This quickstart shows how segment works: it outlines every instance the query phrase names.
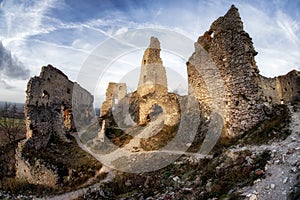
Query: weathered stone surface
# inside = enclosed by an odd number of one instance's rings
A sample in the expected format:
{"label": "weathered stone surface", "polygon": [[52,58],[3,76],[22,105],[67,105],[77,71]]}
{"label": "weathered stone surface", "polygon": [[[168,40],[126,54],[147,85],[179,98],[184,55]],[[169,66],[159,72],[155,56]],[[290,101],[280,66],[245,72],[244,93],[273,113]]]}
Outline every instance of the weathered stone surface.
{"label": "weathered stone surface", "polygon": [[[195,44],[195,52],[188,61],[187,66],[190,86],[193,90],[198,100],[204,107],[204,111],[209,113],[212,107],[212,102],[217,101],[226,105],[226,109],[224,113],[220,113],[225,120],[225,124],[227,132],[226,136],[232,137],[242,133],[252,127],[262,119],[264,115],[262,110],[257,105],[262,103],[261,97],[263,92],[259,90],[259,72],[255,62],[254,57],[257,53],[254,49],[252,41],[249,35],[243,29],[243,24],[239,15],[238,10],[235,6],[232,6],[225,16],[219,18],[213,23],[208,31],[204,35],[199,37],[198,41]],[[217,74],[211,74],[211,61],[217,69]],[[211,92],[225,89],[219,96],[213,95],[213,100]]]}
{"label": "weathered stone surface", "polygon": [[118,104],[119,101],[125,97],[127,93],[126,84],[124,83],[116,83],[110,82],[106,91],[106,98],[102,105],[100,115],[100,117],[107,115],[110,110],[114,105]]}
{"label": "weathered stone surface", "polygon": [[61,71],[49,65],[42,68],[42,69],[39,77],[30,78],[27,88],[27,96],[25,106],[26,127],[27,131],[25,140],[19,142],[15,155],[16,163],[16,178],[24,179],[31,183],[55,187],[59,180],[60,179],[58,167],[53,165],[50,163],[33,158],[29,156],[25,156],[24,152],[33,152],[35,153],[41,149],[49,148],[50,140],[57,140],[63,142],[69,142],[66,136],[70,131],[74,131],[90,121],[94,117],[93,102],[93,96],[86,90],[81,87],[76,83],[71,82]]}
{"label": "weathered stone surface", "polygon": [[149,47],[145,50],[142,61],[141,71],[139,79],[139,83],[137,91],[137,95],[139,95],[138,108],[138,124],[141,125],[148,123],[153,107],[158,106],[162,108],[165,118],[164,125],[174,126],[179,122],[180,118],[180,107],[178,99],[175,94],[168,93],[167,82],[166,70],[163,66],[163,63],[160,57],[160,43],[158,39],[154,37],[151,37]]}
{"label": "weathered stone surface", "polygon": [[154,112],[153,109],[155,106],[160,106],[162,109],[165,116],[165,119],[164,124],[170,126],[175,126],[178,122],[179,124],[180,116],[180,108],[179,101],[177,95],[169,93],[170,94],[158,96],[152,96],[151,98],[143,99],[139,102],[139,119],[138,123],[139,125],[143,125],[147,124],[151,117],[151,113]]}
{"label": "weathered stone surface", "polygon": [[294,70],[283,76],[279,76],[274,78],[268,78],[261,76],[260,77],[260,85],[263,90],[266,97],[266,101],[270,103],[275,103],[279,104],[283,99],[283,103],[291,103],[296,101],[300,101],[300,72],[295,70]]}
{"label": "weathered stone surface", "polygon": [[180,107],[177,95],[168,92],[167,83],[166,71],[162,64],[162,61],[160,57],[160,43],[158,39],[154,37],[151,37],[149,47],[145,50],[142,62],[140,77],[137,91],[130,94],[126,95],[126,85],[123,83],[109,83],[106,93],[106,99],[103,103],[101,109],[101,115],[102,119],[107,119],[106,122],[107,126],[114,124],[112,117],[116,123],[117,122],[118,126],[122,126],[135,125],[135,121],[139,125],[145,125],[150,121],[149,116],[152,113],[153,107],[157,106],[161,107],[165,116],[165,125],[174,126],[180,121]]}
{"label": "weathered stone surface", "polygon": [[141,70],[137,92],[141,96],[152,93],[157,93],[158,95],[162,95],[167,94],[168,89],[167,86],[167,82],[166,71],[164,67],[163,68],[163,63],[160,57],[160,43],[158,39],[154,37],[151,37],[150,45],[149,46],[144,53],[141,65]]}
{"label": "weathered stone surface", "polygon": [[43,67],[40,76],[32,78],[30,80],[27,87],[27,96],[25,106],[26,127],[27,131],[26,137],[27,139],[25,145],[38,149],[47,145],[50,138],[53,135],[57,136],[62,139],[66,140],[65,136],[67,132],[75,130],[74,117],[77,122],[83,123],[94,117],[93,104],[93,97],[89,92],[82,88],[76,83],[71,82],[66,75],[65,75],[59,70],[49,65],[47,67]]}
{"label": "weathered stone surface", "polygon": [[[52,166],[51,163],[46,163],[36,158],[34,163],[31,163],[28,158],[25,158],[22,154],[22,149],[23,143],[21,142],[16,150],[16,156],[15,154],[16,164],[16,178],[25,180],[32,184],[41,185],[52,187],[56,187],[56,186],[59,181],[59,177],[58,172],[55,166]],[[47,164],[48,166],[45,165]]]}
{"label": "weathered stone surface", "polygon": [[[189,86],[189,95],[195,95],[199,101],[202,110],[207,117],[213,109],[216,111],[224,118],[226,130],[225,136],[233,137],[243,133],[265,118],[263,109],[267,103],[276,103],[300,101],[300,73],[294,70],[286,75],[273,78],[267,78],[260,75],[254,57],[257,53],[254,48],[251,37],[244,31],[242,22],[237,8],[233,4],[229,11],[222,17],[213,22],[209,30],[205,32],[203,36],[200,36],[195,44],[195,51],[187,63],[188,78]],[[223,104],[225,104],[224,109],[221,108]]]}

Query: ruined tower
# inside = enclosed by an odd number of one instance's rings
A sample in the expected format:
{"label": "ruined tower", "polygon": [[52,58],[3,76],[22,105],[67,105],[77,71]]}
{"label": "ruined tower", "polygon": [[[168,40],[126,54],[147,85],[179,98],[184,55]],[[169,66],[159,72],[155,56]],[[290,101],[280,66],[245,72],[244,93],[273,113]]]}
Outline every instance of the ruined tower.
{"label": "ruined tower", "polygon": [[[221,114],[225,122],[226,131],[227,136],[232,137],[242,133],[248,130],[260,121],[263,117],[263,111],[259,105],[263,100],[263,92],[259,87],[259,71],[254,59],[254,57],[257,53],[254,49],[251,37],[244,31],[242,22],[237,8],[233,4],[228,12],[223,16],[214,21],[209,30],[202,36],[200,36],[195,44],[195,51],[187,63],[188,79],[190,87],[193,88],[195,95],[204,108],[207,110],[211,109],[212,102],[216,100],[212,98],[210,91],[214,91],[220,89],[217,87],[224,87],[224,92],[215,98],[225,103],[225,109],[223,114]],[[213,74],[209,74],[211,70],[207,64],[211,60],[219,75]],[[209,88],[208,84],[212,82],[215,83],[221,79],[222,86],[214,83],[213,88]],[[205,57],[206,54],[209,58]]]}
{"label": "ruined tower", "polygon": [[143,96],[151,93],[155,93],[158,95],[162,95],[167,94],[168,90],[167,86],[167,82],[166,71],[163,65],[162,61],[160,57],[160,43],[158,39],[154,37],[151,37],[150,43],[149,47],[145,50],[142,61],[141,66],[141,70],[138,87],[137,91],[140,96]]}
{"label": "ruined tower", "polygon": [[119,103],[119,101],[125,97],[127,93],[126,84],[124,83],[119,83],[109,82],[109,84],[106,91],[106,98],[101,107],[100,117],[107,115],[110,109],[115,105]]}

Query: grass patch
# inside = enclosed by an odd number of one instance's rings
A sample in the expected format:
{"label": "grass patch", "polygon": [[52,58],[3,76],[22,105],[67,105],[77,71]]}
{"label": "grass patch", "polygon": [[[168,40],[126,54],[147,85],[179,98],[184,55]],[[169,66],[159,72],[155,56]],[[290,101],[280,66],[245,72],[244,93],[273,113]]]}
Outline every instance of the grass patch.
{"label": "grass patch", "polygon": [[86,182],[90,178],[94,177],[98,170],[101,170],[102,164],[92,156],[80,148],[77,144],[76,140],[71,136],[70,137],[71,142],[63,142],[54,138],[52,138],[47,147],[43,148],[38,151],[31,149],[23,149],[22,153],[25,158],[32,164],[38,159],[47,167],[48,165],[55,166],[56,169],[59,176],[58,191],[62,191],[66,192],[74,189]]}
{"label": "grass patch", "polygon": [[44,185],[37,185],[31,184],[24,180],[13,178],[6,178],[2,180],[0,180],[0,189],[6,192],[7,193],[15,194],[30,195],[45,195],[50,194],[55,192],[55,189],[43,186]]}
{"label": "grass patch", "polygon": [[[192,164],[186,160],[181,160],[179,165],[175,163],[157,171],[139,174],[123,173],[119,173],[112,182],[103,186],[104,190],[109,190],[112,195],[111,198],[137,199],[142,194],[143,198],[152,197],[156,194],[161,194],[173,192],[176,198],[189,199],[196,197],[200,199],[209,199],[216,198],[221,199],[225,198],[232,199],[239,199],[238,189],[243,187],[252,185],[254,180],[265,177],[262,175],[258,175],[254,172],[259,169],[263,169],[270,157],[270,151],[265,151],[253,157],[253,164],[248,164],[246,157],[252,155],[252,152],[248,151],[237,152],[237,158],[233,160],[224,154],[218,156],[213,159],[204,159],[199,162]],[[206,187],[207,182],[211,182],[211,190],[207,192]],[[191,192],[187,192],[181,189],[186,187],[191,188]],[[201,179],[196,185],[195,183],[195,179]],[[174,177],[178,177],[179,181],[178,182],[173,179]]]}
{"label": "grass patch", "polygon": [[280,141],[286,139],[291,133],[288,126],[291,120],[291,116],[287,105],[274,105],[272,109],[272,113],[267,116],[266,119],[260,122],[255,126],[241,135],[234,138],[220,138],[216,146],[214,147],[213,152],[217,154],[220,154],[224,148],[228,148],[231,146],[239,144],[240,145],[258,145],[267,144],[276,141]]}

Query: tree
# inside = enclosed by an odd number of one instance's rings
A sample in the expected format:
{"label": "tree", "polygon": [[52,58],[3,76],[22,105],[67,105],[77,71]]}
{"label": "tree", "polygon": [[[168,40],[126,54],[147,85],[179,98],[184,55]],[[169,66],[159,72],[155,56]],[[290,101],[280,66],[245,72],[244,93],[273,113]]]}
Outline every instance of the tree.
{"label": "tree", "polygon": [[0,137],[6,137],[10,143],[11,142],[14,141],[18,135],[19,134],[24,130],[25,126],[24,119],[17,119],[18,113],[16,104],[10,104],[6,102],[2,108],[0,110],[0,131],[1,135]]}

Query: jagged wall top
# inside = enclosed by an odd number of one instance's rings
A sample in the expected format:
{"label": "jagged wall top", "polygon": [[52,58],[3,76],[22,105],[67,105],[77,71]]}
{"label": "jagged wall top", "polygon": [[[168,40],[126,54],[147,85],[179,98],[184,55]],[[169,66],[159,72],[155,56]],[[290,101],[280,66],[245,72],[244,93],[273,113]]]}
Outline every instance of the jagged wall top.
{"label": "jagged wall top", "polygon": [[240,15],[237,8],[233,5],[232,5],[230,9],[228,11],[224,16],[220,17],[215,21],[212,24],[210,28],[210,31],[214,31],[216,35],[217,34],[221,31],[228,30],[239,31],[243,31],[243,23],[241,19]]}
{"label": "jagged wall top", "polygon": [[159,40],[155,37],[152,36],[150,40],[150,44],[149,46],[144,53],[142,63],[142,67],[143,65],[152,64],[162,64],[162,61],[160,57],[160,53],[161,49],[160,48],[160,44]]}
{"label": "jagged wall top", "polygon": [[58,69],[50,65],[41,68],[40,76],[36,76],[30,79],[27,86],[26,97],[26,102],[24,108],[26,120],[26,127],[27,131],[26,136],[26,146],[38,149],[47,145],[52,135],[56,135],[61,139],[65,139],[66,133],[75,129],[75,125],[74,120],[76,120],[77,125],[82,125],[79,123],[84,123],[91,119],[94,115],[93,106],[93,97],[90,93],[75,82],[70,81],[66,75]]}
{"label": "jagged wall top", "polygon": [[145,50],[142,61],[138,87],[137,91],[139,95],[143,96],[152,93],[154,93],[162,95],[167,94],[168,89],[167,86],[167,80],[166,71],[163,65],[162,59],[160,57],[160,43],[158,39],[154,37],[151,37],[149,47]]}
{"label": "jagged wall top", "polygon": [[[254,48],[252,40],[248,33],[244,31],[242,22],[237,8],[233,4],[228,12],[222,17],[213,22],[208,31],[198,38],[198,40],[195,44],[195,51],[189,60],[188,65],[189,83],[197,98],[207,111],[211,109],[212,102],[216,102],[216,97],[219,102],[225,102],[225,112],[222,117],[225,119],[225,125],[227,129],[227,136],[231,137],[242,133],[251,128],[263,118],[263,112],[259,105],[263,102],[263,95],[259,85],[259,71],[254,58],[257,53]],[[209,91],[218,91],[220,87],[224,87],[224,93],[213,98]],[[220,76],[210,75],[211,67],[216,68]],[[221,79],[223,84],[219,84],[207,85],[207,83],[216,83]],[[211,60],[214,65],[211,65]]]}

